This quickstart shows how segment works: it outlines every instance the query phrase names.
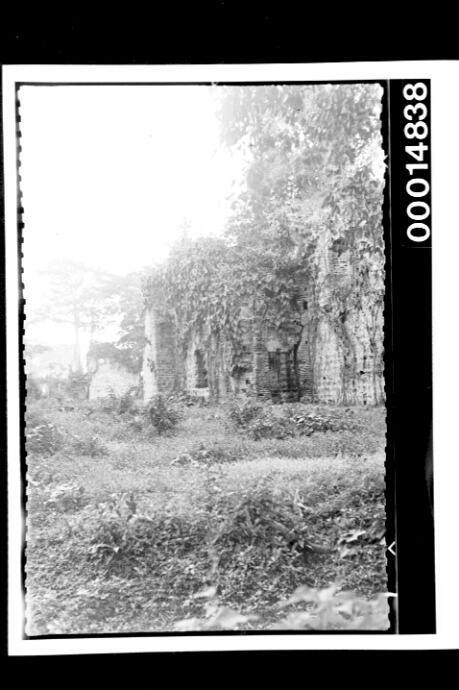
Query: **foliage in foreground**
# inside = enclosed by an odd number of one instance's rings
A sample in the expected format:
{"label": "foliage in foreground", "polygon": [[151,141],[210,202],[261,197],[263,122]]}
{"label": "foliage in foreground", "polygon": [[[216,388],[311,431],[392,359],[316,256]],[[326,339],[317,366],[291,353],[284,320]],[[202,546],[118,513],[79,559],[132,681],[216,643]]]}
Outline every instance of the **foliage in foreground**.
{"label": "foliage in foreground", "polygon": [[[381,594],[369,600],[358,596],[354,592],[340,591],[336,585],[321,589],[316,589],[305,585],[300,585],[291,597],[278,603],[277,608],[281,610],[293,605],[301,605],[268,627],[270,629],[322,631],[327,630],[359,630],[363,631],[384,630],[389,629],[389,614],[388,597],[393,595]],[[196,599],[206,599],[203,618],[193,617],[179,621],[174,625],[174,629],[181,632],[196,631],[206,631],[222,629],[233,629],[248,626],[253,629],[260,617],[256,614],[244,614],[227,606],[221,605],[218,599],[215,587],[210,587],[194,595]]]}
{"label": "foliage in foreground", "polygon": [[[153,509],[142,504],[141,497],[128,492],[95,503],[77,484],[62,485],[46,492],[45,508],[53,525],[61,521],[61,527],[54,526],[44,541],[32,541],[28,548],[28,568],[52,557],[53,571],[36,571],[40,589],[50,577],[48,587],[53,591],[56,586],[52,572],[59,573],[60,590],[52,605],[57,613],[51,629],[68,631],[88,629],[88,619],[99,631],[107,623],[96,606],[97,591],[66,624],[65,614],[73,597],[67,588],[76,581],[85,590],[85,582],[101,582],[100,595],[115,578],[127,592],[135,585],[141,590],[131,599],[125,598],[128,606],[147,596],[152,597],[151,619],[144,622],[145,629],[154,629],[162,613],[167,617],[166,629],[185,617],[215,621],[210,614],[202,616],[202,598],[197,594],[210,586],[217,588],[214,605],[261,616],[260,626],[278,623],[276,602],[309,580],[311,588],[322,588],[339,578],[345,587],[359,590],[366,598],[385,589],[385,562],[383,488],[375,478],[355,487],[352,481],[336,488],[306,483],[295,490],[277,486],[269,475],[239,488],[227,484],[221,469],[203,466],[202,495],[183,512],[172,503]],[[44,633],[48,629],[50,600],[37,598],[37,585],[32,587],[32,577],[28,574],[29,590],[35,592],[35,626]],[[317,619],[304,617],[297,621],[306,627]],[[347,621],[346,615],[338,611],[344,626]],[[115,598],[110,593],[109,599],[115,607]],[[355,612],[362,608],[356,599]]]}
{"label": "foliage in foreground", "polygon": [[180,412],[173,400],[167,399],[161,395],[157,395],[151,402],[148,407],[146,413],[154,429],[160,434],[167,434],[174,430],[181,418]]}
{"label": "foliage in foreground", "polygon": [[54,421],[50,421],[50,415],[33,410],[28,410],[26,416],[26,445],[27,453],[43,457],[53,456],[60,451],[64,451],[82,456],[88,456],[93,458],[106,456],[108,451],[106,446],[98,434],[88,432],[83,428],[69,429],[63,430]]}
{"label": "foliage in foreground", "polygon": [[62,435],[55,424],[40,416],[34,415],[28,415],[26,423],[26,432],[27,452],[42,456],[52,456],[63,447],[63,440]]}
{"label": "foliage in foreground", "polygon": [[251,398],[241,398],[235,397],[227,406],[229,419],[237,429],[243,430],[249,437],[256,441],[264,439],[283,439],[302,436],[310,436],[316,432],[342,432],[360,430],[362,425],[350,408],[332,411],[319,408],[313,411],[302,403],[278,406],[263,404]]}
{"label": "foliage in foreground", "polygon": [[[152,435],[131,428],[137,414],[136,408],[120,410],[118,401],[79,402],[69,411],[52,399],[28,402],[27,421],[31,424],[53,423],[65,444],[54,454],[28,451],[27,607],[30,634],[172,630],[177,620],[208,619],[200,592],[215,586],[215,605],[258,618],[240,624],[240,629],[267,629],[295,610],[277,608],[278,598],[287,599],[301,584],[320,591],[336,581],[366,600],[385,590],[384,495],[383,463],[368,454],[381,450],[384,440],[384,414],[378,409],[347,410],[303,404],[285,405],[257,404],[257,414],[272,414],[284,418],[295,415],[336,418],[340,424],[352,421],[354,429],[320,431],[279,439],[252,440],[245,427],[229,422],[227,406],[181,406],[186,415],[173,434],[157,434],[147,417],[141,422]],[[109,453],[95,458],[77,453],[72,438],[99,438]],[[309,613],[313,605],[299,602],[291,607],[305,606]]]}

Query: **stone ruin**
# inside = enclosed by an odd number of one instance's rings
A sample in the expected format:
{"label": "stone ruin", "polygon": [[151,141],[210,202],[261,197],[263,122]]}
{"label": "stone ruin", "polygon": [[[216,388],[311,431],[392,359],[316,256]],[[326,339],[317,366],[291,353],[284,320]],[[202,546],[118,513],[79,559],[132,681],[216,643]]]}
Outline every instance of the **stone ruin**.
{"label": "stone ruin", "polygon": [[320,292],[315,285],[297,285],[295,316],[289,325],[281,330],[272,329],[245,306],[241,325],[243,334],[242,356],[235,367],[231,343],[214,335],[203,328],[195,330],[183,349],[178,346],[174,318],[163,311],[159,300],[150,299],[145,316],[145,346],[143,368],[143,395],[145,404],[157,394],[170,394],[179,390],[192,396],[219,401],[232,394],[246,394],[278,402],[299,400],[329,404],[376,405],[384,402],[383,349],[383,302],[381,289],[371,290],[360,296],[359,307],[350,305],[342,319],[334,320],[317,307],[325,290],[340,286],[344,289],[352,284],[354,266],[350,252],[326,250],[323,254],[323,272],[326,277]]}

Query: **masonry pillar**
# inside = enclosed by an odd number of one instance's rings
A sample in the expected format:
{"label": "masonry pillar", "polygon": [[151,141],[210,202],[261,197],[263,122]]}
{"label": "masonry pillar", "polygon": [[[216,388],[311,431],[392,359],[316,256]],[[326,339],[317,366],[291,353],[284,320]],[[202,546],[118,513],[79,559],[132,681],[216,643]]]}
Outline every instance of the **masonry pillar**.
{"label": "masonry pillar", "polygon": [[143,361],[143,400],[146,405],[158,392],[156,373],[156,345],[155,322],[153,309],[147,307],[145,311],[145,341]]}

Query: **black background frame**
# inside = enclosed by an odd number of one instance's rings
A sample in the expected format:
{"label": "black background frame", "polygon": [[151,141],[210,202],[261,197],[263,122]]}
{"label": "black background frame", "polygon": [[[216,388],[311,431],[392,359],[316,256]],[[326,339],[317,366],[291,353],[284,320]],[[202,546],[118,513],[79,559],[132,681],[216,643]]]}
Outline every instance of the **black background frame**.
{"label": "black background frame", "polygon": [[[393,26],[389,43],[384,25],[380,36],[372,34],[366,42],[365,34],[348,27],[342,17],[335,18],[336,26],[328,26],[326,43],[319,34],[315,44],[310,35],[303,34],[302,41],[293,42],[291,34],[282,36],[280,22],[268,11],[256,18],[257,34],[242,38],[237,33],[239,19],[228,22],[224,3],[214,3],[213,19],[220,23],[218,36],[208,37],[208,17],[199,31],[192,30],[200,17],[174,28],[174,41],[168,32],[161,40],[157,25],[143,25],[138,16],[134,24],[123,16],[123,29],[117,33],[104,21],[99,24],[73,15],[56,31],[54,23],[40,13],[40,20],[23,16],[2,28],[1,63],[6,64],[136,64],[297,63],[398,60],[457,59],[457,46],[451,24],[442,31],[441,51],[433,49],[431,42],[409,41],[408,26],[397,18],[396,31]],[[424,461],[431,453],[432,400],[431,321],[431,267],[429,251],[409,249],[396,242],[391,246],[386,271],[386,359],[385,366],[388,419],[388,464],[393,460],[397,467],[397,482],[392,487],[397,503],[398,573],[399,607],[398,616],[400,633],[432,632],[435,625],[433,519],[425,480]],[[2,393],[2,450],[6,452],[6,367],[4,356],[0,368],[0,389]],[[315,652],[321,666],[325,660],[324,655],[334,654],[338,661],[340,673],[353,667],[356,652]],[[4,235],[0,232],[0,316],[5,324]],[[4,579],[6,583],[7,505],[5,488],[2,501],[3,535],[0,545]],[[254,653],[263,666],[292,660],[285,652]],[[54,659],[54,666],[78,672],[78,668],[68,657]],[[0,214],[4,228],[3,167],[0,171]],[[416,665],[421,665],[429,655],[413,652],[408,654]],[[380,664],[391,662],[401,655],[380,652]],[[393,129],[390,134],[391,147],[396,149],[399,137]],[[147,661],[150,655],[129,655],[133,662]],[[120,658],[111,657],[111,665],[117,674],[120,669]],[[5,329],[0,330],[0,348],[6,352]],[[27,659],[29,670],[37,667],[43,659]],[[2,487],[6,487],[6,463],[1,463]],[[393,149],[391,153],[392,174],[396,175]],[[227,655],[212,654],[222,664]],[[0,153],[3,162],[3,140],[0,136]],[[155,655],[157,669],[162,655]],[[15,669],[20,658],[11,660]]]}
{"label": "black background frame", "polygon": [[403,134],[403,108],[407,103],[402,96],[404,84],[422,82],[427,85],[429,92],[425,102],[428,107],[427,123],[429,135],[423,143],[429,146],[426,159],[430,164],[430,117],[435,118],[435,113],[430,113],[430,83],[413,71],[405,80],[390,80],[387,103],[389,108],[388,137],[390,164],[390,197],[389,202],[391,233],[390,255],[386,269],[385,359],[388,434],[387,462],[393,465],[394,473],[388,473],[386,481],[394,478],[396,553],[396,572],[398,595],[398,633],[434,633],[436,629],[435,614],[435,547],[434,540],[432,459],[432,286],[431,243],[435,235],[435,227],[427,243],[408,242],[406,237],[407,217],[406,168],[407,158],[404,147],[417,142],[406,140]]}

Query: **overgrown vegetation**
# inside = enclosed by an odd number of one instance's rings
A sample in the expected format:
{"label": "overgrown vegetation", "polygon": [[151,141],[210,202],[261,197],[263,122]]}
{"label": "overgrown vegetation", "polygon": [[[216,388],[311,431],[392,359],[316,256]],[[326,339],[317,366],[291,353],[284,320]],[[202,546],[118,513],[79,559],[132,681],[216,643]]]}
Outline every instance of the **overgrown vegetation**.
{"label": "overgrown vegetation", "polygon": [[[342,398],[346,399],[348,380],[355,368],[355,353],[348,344],[355,328],[351,315],[358,311],[371,353],[377,362],[382,361],[381,347],[383,339],[381,314],[384,292],[384,246],[382,228],[383,154],[380,126],[381,88],[378,84],[347,85],[318,85],[302,89],[288,85],[245,87],[227,87],[221,90],[220,114],[222,141],[229,149],[237,148],[246,161],[246,186],[234,202],[225,236],[192,240],[185,236],[176,244],[165,263],[157,268],[145,279],[143,287],[146,302],[173,316],[180,348],[186,344],[191,334],[200,332],[214,348],[221,342],[231,342],[233,372],[245,370],[247,354],[244,344],[244,310],[249,309],[253,321],[275,331],[300,333],[301,297],[306,284],[315,286],[309,308],[312,324],[328,323],[340,344],[344,360]],[[350,272],[348,278],[339,278],[330,267],[326,253],[334,256],[338,265],[343,255]]]}
{"label": "overgrown vegetation", "polygon": [[[359,597],[352,592],[340,592],[337,586],[332,585],[328,588],[319,590],[304,585],[298,587],[289,599],[278,602],[277,608],[283,609],[292,605],[302,604],[301,609],[296,605],[295,610],[285,615],[269,627],[274,630],[305,630],[314,631],[347,630],[384,630],[388,628],[388,618],[389,614],[388,597],[384,593],[370,600]],[[173,626],[179,632],[197,631],[206,631],[226,629],[239,629],[256,624],[259,617],[253,614],[246,614],[221,604],[217,596],[215,587],[210,587],[194,596],[205,601],[203,608],[204,618],[193,617],[179,621]]]}
{"label": "overgrown vegetation", "polygon": [[[386,589],[384,526],[384,417],[381,408],[344,410],[306,405],[233,404],[228,406],[189,406],[178,399],[155,401],[159,428],[154,428],[148,413],[140,418],[141,431],[133,426],[139,410],[120,412],[120,406],[80,401],[72,410],[52,399],[30,402],[27,414],[32,443],[28,442],[27,602],[29,634],[204,629],[232,628],[244,630],[278,628],[318,629],[374,626],[383,630],[388,618],[372,599]],[[296,430],[293,435],[257,439],[252,425],[270,415]],[[35,444],[33,431],[51,418],[62,445]],[[308,586],[310,601],[290,600],[287,608],[279,607],[279,599],[288,600],[299,586]],[[319,592],[333,585],[337,586],[324,613]],[[100,442],[105,451],[92,453],[94,438]],[[307,423],[315,426],[312,433],[301,432]],[[366,447],[366,439],[373,439],[373,446]]]}
{"label": "overgrown vegetation", "polygon": [[235,397],[228,405],[228,414],[236,429],[243,429],[253,440],[272,439],[282,439],[301,436],[311,436],[314,432],[341,431],[353,431],[363,426],[355,416],[350,408],[337,408],[333,410],[317,407],[313,411],[303,404],[295,404],[276,406],[267,404],[263,405],[252,398],[244,397]]}
{"label": "overgrown vegetation", "polygon": [[160,434],[170,433],[177,425],[180,419],[180,412],[177,405],[173,399],[166,399],[163,395],[158,395],[150,403],[147,409],[146,413],[153,427]]}
{"label": "overgrown vegetation", "polygon": [[[225,153],[236,153],[242,165],[221,236],[199,237],[196,217],[191,219],[191,231],[174,244],[166,260],[141,280],[140,272],[121,277],[72,260],[57,260],[44,271],[43,290],[31,290],[27,318],[71,325],[73,337],[71,360],[41,364],[49,386],[29,378],[26,420],[27,450],[27,633],[31,635],[149,631],[305,629],[386,629],[387,623],[386,572],[384,530],[384,416],[382,408],[343,408],[301,403],[320,398],[318,381],[324,381],[333,353],[321,358],[319,349],[327,341],[336,358],[335,391],[324,399],[381,402],[384,249],[381,223],[384,173],[380,120],[382,88],[377,84],[317,84],[304,88],[293,85],[219,86],[218,114]],[[146,342],[142,319],[145,306],[152,307],[173,342],[174,356],[185,358],[193,338],[203,345],[207,359],[199,385],[210,390],[208,400],[185,395],[157,396],[147,407],[140,404],[137,386],[121,397],[113,393],[98,401],[88,401],[90,379],[103,358],[139,374]],[[229,381],[218,385],[214,363],[221,355],[225,379],[260,390],[243,372],[253,372],[258,340],[265,343],[270,332],[274,346],[290,356],[285,384],[271,394],[283,405],[240,396],[220,406],[213,390],[229,389]],[[83,331],[91,344],[86,375],[79,341]],[[117,326],[113,342],[96,342],[97,335]],[[40,354],[40,344],[27,346],[29,356]],[[305,358],[313,376],[300,374]],[[300,344],[308,347],[308,358],[301,357]],[[363,394],[356,399],[355,390],[364,381]],[[276,373],[275,360],[267,368]]]}
{"label": "overgrown vegetation", "polygon": [[63,445],[62,436],[53,423],[38,413],[28,413],[27,418],[26,427],[27,447],[29,452],[40,456],[52,455],[58,451]]}

